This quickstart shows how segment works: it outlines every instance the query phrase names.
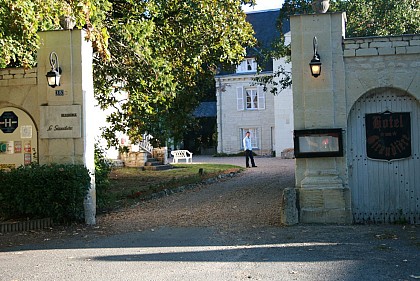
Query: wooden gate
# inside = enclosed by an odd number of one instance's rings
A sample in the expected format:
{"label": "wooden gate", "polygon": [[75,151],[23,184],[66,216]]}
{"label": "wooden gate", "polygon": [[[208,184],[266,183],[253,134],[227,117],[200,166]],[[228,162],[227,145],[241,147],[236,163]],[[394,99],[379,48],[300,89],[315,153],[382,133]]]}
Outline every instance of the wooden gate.
{"label": "wooden gate", "polygon": [[366,94],[357,101],[351,110],[348,120],[347,145],[347,155],[349,179],[349,187],[351,191],[353,219],[355,223],[376,222],[401,222],[420,223],[420,103],[412,96],[396,89],[377,89]]}

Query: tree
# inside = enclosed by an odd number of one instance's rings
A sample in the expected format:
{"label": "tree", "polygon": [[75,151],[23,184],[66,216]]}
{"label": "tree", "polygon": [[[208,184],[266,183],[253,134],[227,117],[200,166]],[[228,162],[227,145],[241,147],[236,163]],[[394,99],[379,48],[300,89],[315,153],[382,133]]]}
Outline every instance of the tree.
{"label": "tree", "polygon": [[335,3],[335,9],[339,11],[345,11],[347,15],[346,37],[377,36],[411,34],[420,34],[420,6],[418,0],[383,1],[381,0],[358,0],[346,1],[342,0]]}
{"label": "tree", "polygon": [[[382,0],[337,0],[330,3],[329,12],[345,11],[347,16],[346,31],[346,37],[376,36],[410,34],[420,34],[420,6],[417,0],[384,1]],[[313,13],[311,0],[285,0],[280,12],[278,23],[279,30],[282,31],[282,24],[289,19],[290,15]],[[284,68],[279,68],[270,76],[256,78],[256,82],[265,86],[269,85],[273,85],[272,93],[277,94],[292,84],[291,73],[284,70]],[[263,59],[279,58],[286,57],[290,58],[290,45],[286,46],[284,43],[284,34],[281,34],[281,38],[273,44],[272,50],[261,52],[266,54]],[[275,82],[276,77],[280,77],[280,83]]]}
{"label": "tree", "polygon": [[[252,26],[246,22],[245,15],[240,7],[241,1],[224,0],[216,1],[211,0],[131,1],[113,1],[112,17],[108,18],[107,26],[110,34],[109,47],[111,57],[109,61],[95,60],[95,94],[102,108],[113,107],[113,113],[108,117],[109,127],[105,129],[105,136],[110,145],[118,146],[114,132],[125,132],[133,142],[140,140],[142,134],[146,131],[155,137],[155,141],[160,144],[170,136],[181,139],[191,121],[191,113],[202,98],[205,91],[200,87],[209,79],[213,79],[217,65],[236,65],[244,56],[244,47],[254,44]],[[123,101],[118,98],[121,91],[129,94]]]}
{"label": "tree", "polygon": [[20,66],[29,67],[34,66],[36,59],[36,52],[39,47],[39,39],[37,32],[41,31],[59,29],[59,17],[63,15],[69,15],[75,17],[77,25],[80,28],[85,25],[96,27],[88,32],[88,39],[92,41],[101,57],[107,57],[107,52],[106,45],[107,33],[102,24],[106,12],[109,8],[109,4],[107,0],[68,0],[64,1],[46,0],[0,0],[0,67],[7,67]]}
{"label": "tree", "polygon": [[[146,130],[155,136],[155,140],[162,142],[169,136],[180,137],[189,123],[192,110],[196,107],[203,94],[201,87],[207,79],[213,79],[217,65],[233,65],[239,62],[244,54],[244,47],[254,44],[253,32],[241,9],[241,4],[255,5],[255,0],[185,0],[67,0],[63,1],[45,0],[0,0],[0,67],[11,66],[33,66],[35,62],[35,54],[39,44],[37,31],[58,29],[57,25],[59,16],[68,13],[76,17],[78,28],[85,27],[88,31],[88,39],[92,40],[96,52],[94,70],[95,95],[102,109],[112,107],[116,110],[107,118],[111,125],[103,132],[110,145],[118,145],[115,136],[116,132],[127,133],[132,141],[137,141]],[[128,94],[122,99],[122,92]]]}

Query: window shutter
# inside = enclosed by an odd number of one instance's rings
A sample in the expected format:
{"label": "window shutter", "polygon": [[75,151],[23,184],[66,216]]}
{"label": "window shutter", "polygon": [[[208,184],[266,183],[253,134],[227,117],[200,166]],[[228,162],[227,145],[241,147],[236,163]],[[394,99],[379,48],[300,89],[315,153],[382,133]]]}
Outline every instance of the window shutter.
{"label": "window shutter", "polygon": [[262,87],[258,87],[258,93],[257,91],[258,99],[258,109],[265,109],[265,93]]}
{"label": "window shutter", "polygon": [[240,128],[239,131],[239,136],[240,146],[240,150],[243,150],[244,149],[243,140],[245,136],[245,132],[243,128]]}
{"label": "window shutter", "polygon": [[242,72],[241,69],[241,64],[239,64],[238,66],[237,64],[236,73],[241,73]]}
{"label": "window shutter", "polygon": [[243,89],[242,87],[238,87],[237,90],[237,110],[239,111],[244,110],[244,104]]}
{"label": "window shutter", "polygon": [[237,69],[236,72],[238,73],[242,73],[246,71],[246,60],[242,61],[237,67]]}
{"label": "window shutter", "polygon": [[259,148],[259,129],[257,128],[255,128],[254,135],[254,139],[253,148]]}

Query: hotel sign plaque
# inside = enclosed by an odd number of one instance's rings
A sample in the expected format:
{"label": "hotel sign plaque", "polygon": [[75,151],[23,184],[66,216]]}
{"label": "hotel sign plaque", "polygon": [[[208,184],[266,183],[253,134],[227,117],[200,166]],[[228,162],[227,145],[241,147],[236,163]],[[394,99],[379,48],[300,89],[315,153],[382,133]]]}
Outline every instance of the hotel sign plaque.
{"label": "hotel sign plaque", "polygon": [[367,157],[373,159],[386,160],[390,161],[391,160],[407,158],[411,156],[411,127],[410,112],[393,112],[387,111],[382,113],[365,114],[366,136],[366,143]]}

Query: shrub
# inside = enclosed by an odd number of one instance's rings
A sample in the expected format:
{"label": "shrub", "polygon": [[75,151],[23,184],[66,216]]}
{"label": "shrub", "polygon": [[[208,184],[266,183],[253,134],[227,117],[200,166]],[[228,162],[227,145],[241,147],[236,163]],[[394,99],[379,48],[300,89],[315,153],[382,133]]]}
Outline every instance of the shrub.
{"label": "shrub", "polygon": [[0,214],[7,218],[44,218],[48,217],[57,222],[68,222],[82,220],[84,216],[84,207],[83,202],[90,186],[90,178],[89,171],[82,165],[73,165],[53,164],[45,165],[31,164],[33,165],[19,167],[8,172],[0,171]]}
{"label": "shrub", "polygon": [[106,205],[109,198],[108,191],[110,186],[109,177],[112,167],[111,163],[105,158],[105,153],[103,149],[97,144],[95,144],[95,180],[96,196],[96,200],[97,208],[102,208]]}

